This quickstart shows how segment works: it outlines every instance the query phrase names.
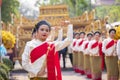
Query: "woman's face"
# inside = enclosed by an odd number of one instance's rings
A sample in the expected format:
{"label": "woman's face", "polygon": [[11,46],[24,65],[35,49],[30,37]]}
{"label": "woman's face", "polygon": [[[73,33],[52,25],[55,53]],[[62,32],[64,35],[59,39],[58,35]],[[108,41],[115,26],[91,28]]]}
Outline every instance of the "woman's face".
{"label": "woman's face", "polygon": [[111,31],[109,35],[110,35],[111,38],[114,38],[115,34],[116,34],[115,31]]}
{"label": "woman's face", "polygon": [[101,36],[99,33],[96,33],[94,36],[95,40],[99,40]]}
{"label": "woman's face", "polygon": [[85,34],[80,34],[80,38],[83,38],[81,39],[85,38]]}
{"label": "woman's face", "polygon": [[91,35],[90,34],[87,38],[89,39],[87,40],[91,40],[93,36]]}
{"label": "woman's face", "polygon": [[45,41],[50,33],[49,27],[46,25],[41,25],[38,30],[37,33],[37,38],[42,41]]}
{"label": "woman's face", "polygon": [[79,33],[78,35],[77,33],[75,36],[75,39],[79,39],[80,37]]}

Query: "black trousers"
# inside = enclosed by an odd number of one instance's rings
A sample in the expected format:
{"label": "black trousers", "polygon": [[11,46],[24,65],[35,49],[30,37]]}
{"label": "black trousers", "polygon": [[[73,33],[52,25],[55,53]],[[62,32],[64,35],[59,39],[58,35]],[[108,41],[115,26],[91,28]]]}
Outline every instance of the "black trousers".
{"label": "black trousers", "polygon": [[66,53],[63,53],[59,52],[59,60],[62,54],[63,60],[63,68],[66,68],[66,62],[65,57],[66,59]]}
{"label": "black trousers", "polygon": [[69,54],[69,58],[71,62],[72,66],[73,64],[73,54],[71,53],[67,53]]}

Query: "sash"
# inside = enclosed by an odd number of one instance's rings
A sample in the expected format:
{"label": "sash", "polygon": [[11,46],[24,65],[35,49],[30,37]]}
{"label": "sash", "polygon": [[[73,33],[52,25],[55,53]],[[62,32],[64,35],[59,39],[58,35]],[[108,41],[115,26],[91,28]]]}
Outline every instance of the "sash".
{"label": "sash", "polygon": [[98,41],[94,43],[91,47],[91,49],[96,48],[98,45]]}
{"label": "sash", "polygon": [[76,44],[76,41],[74,41],[73,46],[73,48]]}
{"label": "sash", "polygon": [[84,49],[87,49],[88,47],[88,43],[86,43]]}
{"label": "sash", "polygon": [[81,41],[80,41],[78,45],[81,46],[84,40],[83,40]]}
{"label": "sash", "polygon": [[107,49],[113,46],[115,42],[116,41],[112,40],[106,45],[106,49]]}
{"label": "sash", "polygon": [[104,55],[102,51],[102,43],[100,41],[99,46],[99,54],[101,57],[101,61],[102,59],[101,63],[102,61],[101,66],[102,70],[104,70]]}
{"label": "sash", "polygon": [[47,71],[48,79],[49,80],[62,80],[60,66],[60,62],[59,61],[57,51],[55,54],[55,48],[54,44],[48,44],[47,42],[45,43],[44,43],[41,45],[35,48],[31,51],[30,56],[31,63],[35,63],[34,62],[45,54],[47,53],[47,61],[46,59],[47,63],[47,69],[48,73]]}

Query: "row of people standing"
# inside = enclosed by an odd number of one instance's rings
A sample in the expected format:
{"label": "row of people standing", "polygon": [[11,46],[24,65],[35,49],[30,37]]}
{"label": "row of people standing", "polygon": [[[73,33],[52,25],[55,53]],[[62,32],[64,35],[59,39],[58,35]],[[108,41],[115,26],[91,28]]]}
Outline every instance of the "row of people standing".
{"label": "row of people standing", "polygon": [[[102,40],[101,38],[102,36],[100,32],[98,31],[97,31],[93,33],[89,33],[87,34],[87,38],[85,38],[85,32],[77,33],[76,33],[72,43],[71,46],[73,53],[73,65],[74,71],[81,74],[82,75],[87,75],[87,78],[92,78],[92,80],[102,80],[102,71],[104,68],[104,61],[106,65],[107,71],[107,80],[118,80],[119,70],[118,72],[119,61],[118,59],[120,55],[120,40],[116,41],[115,39],[114,41],[114,38],[116,31],[115,29],[110,29],[109,32],[109,37],[106,39]],[[105,61],[104,60],[105,57]]]}

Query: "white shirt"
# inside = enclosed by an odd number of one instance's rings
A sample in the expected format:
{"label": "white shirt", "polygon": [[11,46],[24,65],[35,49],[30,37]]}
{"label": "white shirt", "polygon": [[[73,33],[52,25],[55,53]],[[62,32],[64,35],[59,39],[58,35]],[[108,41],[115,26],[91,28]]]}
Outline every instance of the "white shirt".
{"label": "white shirt", "polygon": [[97,40],[91,40],[88,45],[88,49],[90,53],[90,54],[94,55],[98,55],[96,54],[100,55],[98,54],[99,52],[99,46],[95,47],[96,48],[91,48],[92,46],[96,41]]}
{"label": "white shirt", "polygon": [[104,40],[102,44],[104,44],[102,46],[102,50],[106,56],[107,54],[109,56],[114,53],[112,52],[115,50],[116,44],[115,44],[111,47],[107,49],[106,50],[106,46],[110,43],[109,42],[113,40],[114,39],[108,38]]}
{"label": "white shirt", "polygon": [[[81,45],[79,45],[80,42],[85,39],[79,39],[79,40],[77,40],[77,42],[78,44],[77,44],[77,49],[78,51],[84,51],[82,50],[82,45],[83,45],[83,43]],[[84,42],[84,41],[83,41]]]}
{"label": "white shirt", "polygon": [[82,50],[84,54],[89,54],[88,46],[85,50],[86,43],[87,44],[88,43],[89,45],[89,41],[87,40],[85,41],[84,41],[82,46]]}
{"label": "white shirt", "polygon": [[[77,40],[79,39],[73,39],[73,41],[71,45],[72,51],[78,51],[77,47],[78,43]],[[73,47],[74,43],[76,43],[75,46],[74,45]]]}
{"label": "white shirt", "polygon": [[[39,71],[40,71],[43,64],[46,58],[46,54],[42,56],[42,57],[38,59],[33,63],[31,63],[30,58],[30,54],[31,50],[44,43],[44,42],[39,41],[41,40],[34,39],[26,43],[26,45],[24,51],[22,55],[22,65],[25,70],[29,72],[30,77],[36,77]],[[63,41],[59,41],[49,42],[50,43],[54,43],[55,47],[55,50],[58,51],[66,47],[72,42],[73,38],[73,29],[72,25],[69,25],[68,28],[67,38]]]}
{"label": "white shirt", "polygon": [[117,45],[117,54],[120,61],[120,40],[118,40]]}

